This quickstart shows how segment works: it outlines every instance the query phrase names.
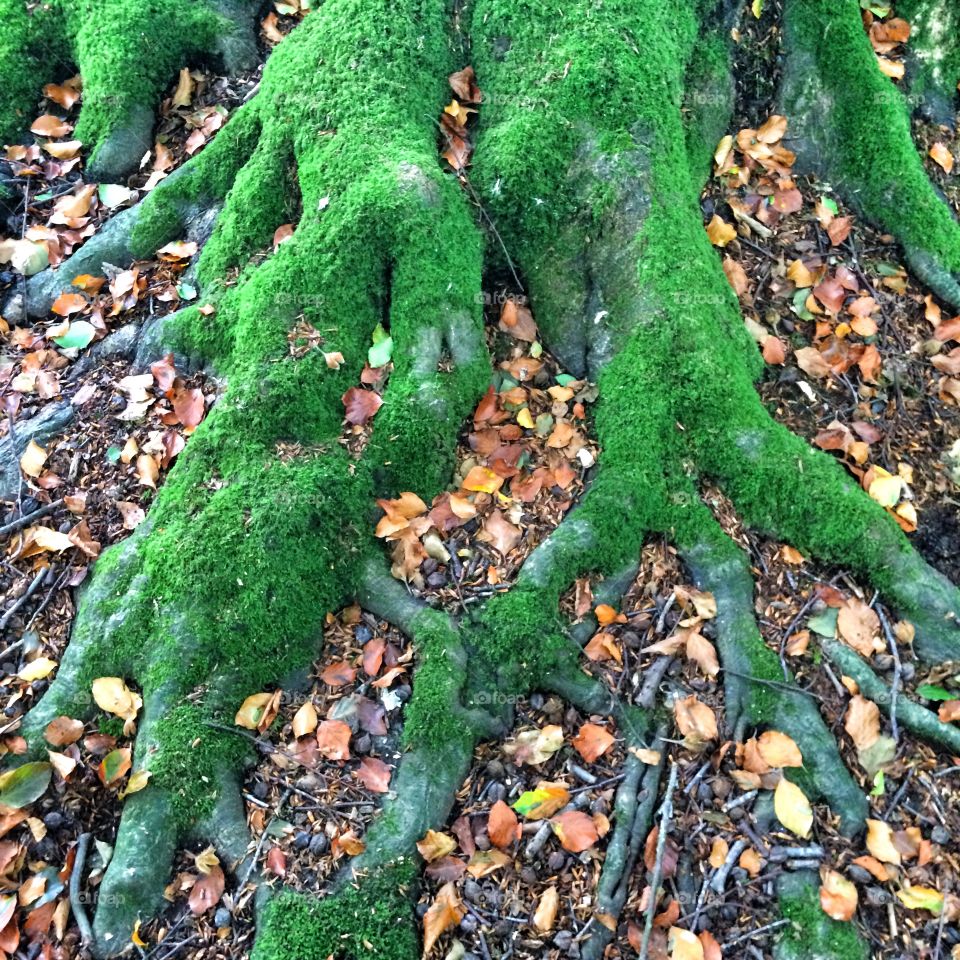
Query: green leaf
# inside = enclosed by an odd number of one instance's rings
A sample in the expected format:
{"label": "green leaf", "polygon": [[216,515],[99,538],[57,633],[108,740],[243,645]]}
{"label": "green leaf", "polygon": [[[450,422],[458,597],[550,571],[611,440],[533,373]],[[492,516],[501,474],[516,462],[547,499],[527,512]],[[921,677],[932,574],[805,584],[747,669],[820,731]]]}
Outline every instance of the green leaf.
{"label": "green leaf", "polygon": [[111,184],[100,184],[98,188],[98,195],[100,202],[110,209],[118,207],[128,202],[136,197],[136,192],[126,187],[119,184]]}
{"label": "green leaf", "polygon": [[197,298],[198,293],[195,287],[191,284],[185,281],[181,281],[177,286],[177,292],[179,297],[184,300],[193,300]]}
{"label": "green leaf", "polygon": [[375,369],[386,365],[391,359],[393,343],[392,339],[382,325],[378,323],[372,335],[372,345],[368,351],[368,363],[370,367]]}
{"label": "green leaf", "polygon": [[835,216],[839,214],[839,209],[837,203],[830,197],[823,195],[821,198],[821,203]]}
{"label": "green leaf", "polygon": [[929,684],[923,684],[917,688],[916,692],[918,696],[928,700],[939,701],[948,701],[958,699],[957,692],[952,692],[942,687]]}
{"label": "green leaf", "polygon": [[819,635],[829,638],[835,638],[838,618],[839,610],[835,608],[828,608],[822,613],[814,616],[809,619],[807,624],[809,628]]}
{"label": "green leaf", "polygon": [[49,785],[52,774],[52,765],[48,762],[38,761],[25,764],[0,776],[0,805],[15,808],[21,808],[33,802],[43,794]]}
{"label": "green leaf", "polygon": [[883,796],[885,789],[885,777],[883,769],[876,771],[873,781],[873,787],[870,792],[870,796]]}
{"label": "green leaf", "polygon": [[112,463],[116,464],[120,461],[122,453],[122,449],[116,446],[110,446],[106,452],[107,459]]}
{"label": "green leaf", "polygon": [[792,311],[799,317],[804,320],[813,320],[814,318],[805,305],[808,296],[810,292],[808,288],[801,288],[796,291],[793,297],[792,304]]}
{"label": "green leaf", "polygon": [[875,264],[875,267],[880,274],[887,277],[896,276],[900,274],[900,268],[892,264],[882,261]]}
{"label": "green leaf", "polygon": [[555,378],[556,382],[561,386],[568,386],[576,381],[576,378],[568,374],[558,374]]}
{"label": "green leaf", "polygon": [[897,748],[896,743],[891,737],[882,736],[868,748],[858,751],[858,760],[869,776],[873,777],[887,764],[894,760]]}
{"label": "green leaf", "polygon": [[88,321],[78,320],[71,323],[69,329],[63,336],[54,338],[54,342],[63,349],[82,349],[89,345],[96,333],[96,329]]}

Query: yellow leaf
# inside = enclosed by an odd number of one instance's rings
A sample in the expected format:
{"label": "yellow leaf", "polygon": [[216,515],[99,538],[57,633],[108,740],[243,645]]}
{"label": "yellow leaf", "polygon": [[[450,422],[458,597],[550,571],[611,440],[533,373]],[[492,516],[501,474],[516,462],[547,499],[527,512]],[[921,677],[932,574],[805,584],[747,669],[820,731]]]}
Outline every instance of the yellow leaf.
{"label": "yellow leaf", "polygon": [[456,841],[449,835],[430,829],[422,839],[417,842],[417,848],[424,860],[432,862],[450,854],[456,847]]}
{"label": "yellow leaf", "polygon": [[892,828],[885,822],[873,819],[866,819],[867,826],[866,845],[869,852],[879,861],[899,866],[902,861],[901,855],[894,845]]}
{"label": "yellow leaf", "polygon": [[270,693],[263,692],[248,696],[243,702],[235,717],[235,724],[250,730],[256,730],[262,721],[267,707],[274,695]]}
{"label": "yellow leaf", "polygon": [[534,915],[533,922],[534,927],[541,933],[549,933],[553,928],[559,904],[559,896],[556,886],[550,886],[541,897]]}
{"label": "yellow leaf", "polygon": [[295,737],[300,737],[311,733],[316,729],[318,722],[318,716],[316,710],[311,701],[307,701],[299,708],[292,721],[292,729]]}
{"label": "yellow leaf", "polygon": [[56,667],[57,663],[51,659],[46,657],[39,657],[26,665],[21,669],[17,675],[20,679],[30,682],[44,678],[50,674]]}
{"label": "yellow leaf", "polygon": [[916,886],[906,883],[901,890],[897,891],[897,898],[909,909],[921,909],[929,911],[935,915],[939,915],[943,908],[944,899],[943,894],[932,888],[921,886]]}
{"label": "yellow leaf", "polygon": [[724,864],[729,848],[727,841],[721,837],[716,837],[713,842],[709,858],[709,863],[714,869],[718,869]]}
{"label": "yellow leaf", "polygon": [[808,838],[811,833],[813,818],[812,809],[808,799],[800,788],[783,777],[774,792],[774,808],[777,817],[786,828],[801,838]]}
{"label": "yellow leaf", "polygon": [[152,775],[150,771],[141,769],[133,773],[129,779],[126,787],[118,794],[120,800],[124,799],[127,795],[141,791],[146,787]]}
{"label": "yellow leaf", "polygon": [[898,502],[903,490],[903,480],[898,476],[894,476],[879,467],[874,467],[874,478],[871,482],[868,490],[869,496],[882,506],[887,507],[894,507]]}
{"label": "yellow leaf", "polygon": [[103,677],[93,680],[92,695],[99,708],[108,713],[113,714],[127,720],[133,720],[142,706],[142,700],[140,696],[130,690],[122,679],[118,677]]}
{"label": "yellow leaf", "polygon": [[31,439],[20,458],[20,466],[25,475],[32,477],[36,477],[40,476],[45,462],[47,458],[47,451]]}
{"label": "yellow leaf", "polygon": [[504,480],[487,467],[477,466],[470,470],[463,483],[464,489],[476,492],[495,493],[503,484]]}
{"label": "yellow leaf", "polygon": [[523,407],[517,414],[516,419],[518,424],[525,429],[534,429],[535,423],[531,415],[529,408]]}
{"label": "yellow leaf", "polygon": [[147,943],[140,937],[139,933],[141,922],[138,918],[135,924],[131,937],[131,942],[136,946],[142,948],[147,946]]}

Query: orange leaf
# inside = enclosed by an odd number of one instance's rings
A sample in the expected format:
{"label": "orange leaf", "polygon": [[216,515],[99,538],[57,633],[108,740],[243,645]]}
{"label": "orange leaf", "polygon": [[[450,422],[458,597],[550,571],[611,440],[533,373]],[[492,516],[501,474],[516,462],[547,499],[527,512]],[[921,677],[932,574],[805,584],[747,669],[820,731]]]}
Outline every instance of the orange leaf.
{"label": "orange leaf", "polygon": [[439,891],[436,898],[425,914],[423,920],[424,933],[423,940],[423,957],[428,956],[438,939],[445,931],[460,923],[466,911],[457,893],[453,881],[443,885]]}
{"label": "orange leaf", "polygon": [[579,853],[593,846],[600,839],[593,819],[587,814],[581,811],[572,810],[554,816],[549,822],[564,849],[572,853]]}
{"label": "orange leaf", "polygon": [[502,800],[498,800],[492,807],[489,815],[487,832],[490,840],[497,848],[507,849],[514,841],[519,839],[521,832],[518,819],[513,810]]}
{"label": "orange leaf", "polygon": [[572,744],[587,762],[591,763],[607,752],[614,742],[614,738],[605,727],[588,722],[582,725],[576,737],[572,740]]}
{"label": "orange leaf", "polygon": [[331,760],[346,760],[350,759],[349,744],[351,736],[351,729],[345,722],[334,720],[324,720],[319,725],[316,736],[319,750],[322,755]]}

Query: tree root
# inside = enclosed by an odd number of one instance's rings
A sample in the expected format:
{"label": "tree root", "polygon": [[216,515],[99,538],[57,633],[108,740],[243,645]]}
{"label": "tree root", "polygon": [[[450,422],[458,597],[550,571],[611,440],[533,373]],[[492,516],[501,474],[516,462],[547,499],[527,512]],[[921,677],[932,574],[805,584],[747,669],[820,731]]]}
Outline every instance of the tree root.
{"label": "tree root", "polygon": [[778,879],[778,894],[781,911],[791,925],[773,948],[774,960],[820,960],[825,957],[834,960],[867,960],[869,955],[867,947],[852,924],[831,919],[820,906],[819,893],[819,877],[812,871],[783,872]]}
{"label": "tree root", "polygon": [[[909,111],[902,93],[880,71],[861,19],[861,10],[856,0],[789,0],[784,13],[786,58],[781,96],[783,113],[789,118],[801,162],[832,182],[863,216],[895,235],[902,242],[910,268],[938,295],[957,309],[960,304],[960,226],[929,180],[912,141]],[[936,87],[956,90],[957,73],[948,79],[946,68],[932,91],[938,100]],[[929,4],[923,0],[915,8],[929,6],[953,19],[956,13],[950,4]],[[947,23],[937,21],[937,31],[944,30],[938,48],[949,51],[950,45],[941,46],[949,32]],[[960,73],[954,45],[951,63]]]}
{"label": "tree root", "polygon": [[661,729],[652,741],[654,749],[660,748],[660,759],[657,764],[648,766],[632,753],[627,758],[624,765],[624,778],[618,788],[614,804],[614,830],[607,847],[597,890],[594,928],[591,936],[581,947],[581,957],[585,960],[601,960],[617,929],[617,923],[625,903],[636,862],[650,827],[666,756],[663,741],[665,730]]}
{"label": "tree root", "polygon": [[876,704],[888,716],[895,714],[899,724],[920,738],[947,748],[953,754],[960,755],[960,729],[939,720],[936,714],[914,702],[901,692],[897,694],[895,701],[887,684],[879,678],[869,665],[856,651],[839,641],[823,639],[820,644],[827,658],[844,674],[856,681],[862,695]]}
{"label": "tree root", "polygon": [[9,142],[19,135],[32,118],[38,90],[44,82],[61,81],[66,77],[44,75],[51,63],[74,63],[83,77],[85,91],[75,137],[92,148],[86,173],[96,180],[117,181],[132,170],[153,146],[154,109],[162,92],[186,61],[198,62],[214,50],[230,74],[252,69],[259,58],[253,31],[256,2],[252,0],[207,0],[184,7],[170,0],[155,0],[148,10],[128,0],[54,0],[30,11],[20,0],[3,0],[0,9],[5,27],[0,53],[0,139]]}

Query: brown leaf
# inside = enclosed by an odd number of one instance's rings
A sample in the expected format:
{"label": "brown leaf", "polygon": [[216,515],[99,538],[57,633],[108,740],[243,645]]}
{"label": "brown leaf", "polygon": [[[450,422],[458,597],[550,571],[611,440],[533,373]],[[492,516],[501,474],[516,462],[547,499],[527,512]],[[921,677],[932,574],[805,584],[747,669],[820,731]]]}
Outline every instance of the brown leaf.
{"label": "brown leaf", "polygon": [[760,755],[771,768],[796,767],[803,767],[803,762],[801,752],[794,740],[785,734],[774,730],[767,730],[757,739],[757,748]]}
{"label": "brown leaf", "polygon": [[880,723],[879,710],[876,704],[858,694],[851,698],[845,717],[844,728],[850,736],[859,750],[865,750],[871,747],[880,737]]}
{"label": "brown leaf", "polygon": [[550,819],[550,825],[565,850],[572,853],[579,853],[593,846],[599,840],[599,835],[593,819],[586,813],[576,810],[572,810],[557,815]]}
{"label": "brown leaf", "polygon": [[514,811],[502,800],[498,800],[491,809],[489,814],[487,830],[490,841],[498,848],[507,849],[519,838],[521,832],[518,819]]}
{"label": "brown leaf", "polygon": [[388,792],[393,769],[389,765],[377,758],[371,757],[364,757],[355,773],[357,777],[369,791],[376,793],[384,793]]}
{"label": "brown leaf", "polygon": [[428,909],[423,919],[423,957],[427,957],[440,936],[447,930],[460,922],[466,912],[452,882],[448,882],[441,887],[433,903]]}
{"label": "brown leaf", "polygon": [[225,885],[225,878],[222,868],[218,865],[213,865],[208,873],[199,875],[191,890],[188,901],[189,907],[194,916],[199,916],[207,912],[218,903],[224,891]]}
{"label": "brown leaf", "polygon": [[696,696],[691,696],[674,701],[674,714],[678,728],[690,747],[695,748],[707,741],[717,739],[719,734],[715,714],[707,705],[698,700]]}
{"label": "brown leaf", "polygon": [[337,687],[352,683],[356,676],[356,670],[351,664],[346,661],[336,661],[326,666],[320,676],[322,682],[332,687]]}
{"label": "brown leaf", "polygon": [[859,598],[851,597],[840,608],[838,614],[837,629],[841,638],[863,656],[869,658],[877,649],[883,649],[882,643],[879,639],[880,622],[877,613]]}
{"label": "brown leaf", "polygon": [[519,542],[522,536],[520,528],[507,521],[499,509],[494,509],[490,515],[484,520],[483,528],[477,535],[478,540],[489,543],[497,549],[505,558]]}
{"label": "brown leaf", "polygon": [[61,715],[57,717],[48,724],[44,732],[45,739],[53,746],[59,747],[75,743],[83,734],[84,725],[82,721]]}
{"label": "brown leaf", "polygon": [[533,917],[533,924],[536,930],[541,933],[549,933],[553,929],[559,905],[559,894],[556,886],[551,886],[542,894]]}
{"label": "brown leaf", "polygon": [[698,665],[704,674],[710,677],[715,677],[719,674],[720,668],[715,648],[711,642],[694,629],[687,634],[685,646],[685,652],[687,657]]}
{"label": "brown leaf", "polygon": [[827,868],[821,868],[822,885],[820,889],[820,901],[822,909],[828,916],[837,921],[850,921],[856,911],[858,899],[856,887],[838,872]]}
{"label": "brown leaf", "polygon": [[428,863],[451,854],[456,847],[456,840],[447,834],[430,829],[416,845],[420,854]]}
{"label": "brown leaf", "polygon": [[343,394],[342,399],[345,409],[345,418],[349,424],[363,426],[372,419],[383,404],[382,398],[372,390],[366,390],[356,387],[351,387]]}
{"label": "brown leaf", "polygon": [[349,744],[351,737],[351,729],[345,722],[336,720],[323,720],[317,730],[317,742],[320,753],[328,759],[333,760],[350,760]]}

